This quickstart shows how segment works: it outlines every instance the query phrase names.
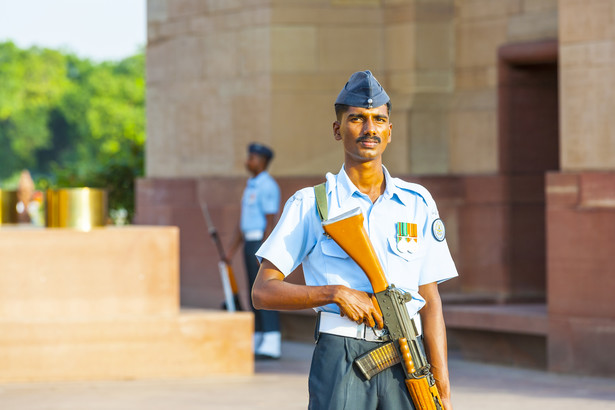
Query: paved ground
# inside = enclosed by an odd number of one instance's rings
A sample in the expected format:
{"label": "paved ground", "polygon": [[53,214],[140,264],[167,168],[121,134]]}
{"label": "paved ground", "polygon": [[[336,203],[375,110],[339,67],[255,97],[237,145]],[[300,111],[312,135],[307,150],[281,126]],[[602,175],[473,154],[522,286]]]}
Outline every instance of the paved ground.
{"label": "paved ground", "polygon": [[[247,377],[227,377],[178,380],[42,383],[0,384],[0,410],[140,410],[265,409],[307,409],[307,374],[313,345],[301,343],[285,342],[283,348],[283,360],[270,362],[256,362],[256,375]],[[592,378],[553,374],[537,371],[476,363],[450,358],[450,366],[453,388],[453,402],[456,410],[496,409],[500,410],[525,409],[560,410],[585,409],[600,410],[615,409],[615,379]]]}

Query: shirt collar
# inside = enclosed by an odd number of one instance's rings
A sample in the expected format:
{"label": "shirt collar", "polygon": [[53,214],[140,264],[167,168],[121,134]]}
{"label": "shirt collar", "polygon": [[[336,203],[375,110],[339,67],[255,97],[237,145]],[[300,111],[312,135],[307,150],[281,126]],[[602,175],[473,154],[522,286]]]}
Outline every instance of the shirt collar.
{"label": "shirt collar", "polygon": [[[337,175],[335,187],[337,191],[338,206],[341,206],[349,198],[355,193],[361,193],[351,181],[346,173],[343,164],[341,169]],[[334,186],[330,186],[330,190],[332,190]]]}
{"label": "shirt collar", "polygon": [[385,178],[386,184],[385,191],[383,195],[385,199],[392,199],[396,200],[403,205],[408,205],[404,201],[404,197],[403,192],[400,188],[396,183],[394,178],[390,174],[383,164],[383,171]]}
{"label": "shirt collar", "polygon": [[265,169],[264,171],[261,171],[258,175],[250,177],[248,180],[248,182],[255,182],[260,179],[264,178],[268,173]]}
{"label": "shirt collar", "polygon": [[[337,176],[336,187],[337,191],[338,207],[354,194],[361,194],[357,187],[352,182],[345,171],[344,165]],[[404,205],[403,195],[400,195],[400,188],[395,184],[393,179],[384,165],[382,165],[383,172],[386,183],[385,191],[382,196],[386,199],[395,199]],[[334,188],[330,186],[329,191],[330,191]]]}

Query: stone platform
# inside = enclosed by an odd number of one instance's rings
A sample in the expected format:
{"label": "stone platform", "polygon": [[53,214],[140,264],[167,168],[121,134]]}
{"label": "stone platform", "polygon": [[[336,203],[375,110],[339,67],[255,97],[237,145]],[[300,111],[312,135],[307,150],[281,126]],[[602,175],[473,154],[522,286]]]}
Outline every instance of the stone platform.
{"label": "stone platform", "polygon": [[447,330],[449,349],[461,355],[464,359],[526,367],[544,370],[547,369],[547,353],[548,319],[546,304],[534,303],[524,304],[492,305],[486,304],[447,304],[443,307]]}
{"label": "stone platform", "polygon": [[221,374],[249,375],[254,371],[252,348],[253,318],[251,312],[230,313],[212,310],[179,310],[179,230],[174,227],[141,227],[132,227],[95,229],[89,232],[61,229],[0,228],[0,381],[96,380],[177,377],[197,377]]}

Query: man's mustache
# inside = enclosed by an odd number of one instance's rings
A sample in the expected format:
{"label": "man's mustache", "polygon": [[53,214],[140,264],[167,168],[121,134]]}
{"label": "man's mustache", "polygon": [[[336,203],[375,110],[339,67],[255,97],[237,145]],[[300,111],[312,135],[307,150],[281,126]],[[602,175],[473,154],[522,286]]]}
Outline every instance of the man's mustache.
{"label": "man's mustache", "polygon": [[360,143],[364,141],[368,141],[370,140],[378,142],[376,143],[381,143],[381,138],[377,136],[361,136],[363,137],[359,137],[356,141],[358,143]]}

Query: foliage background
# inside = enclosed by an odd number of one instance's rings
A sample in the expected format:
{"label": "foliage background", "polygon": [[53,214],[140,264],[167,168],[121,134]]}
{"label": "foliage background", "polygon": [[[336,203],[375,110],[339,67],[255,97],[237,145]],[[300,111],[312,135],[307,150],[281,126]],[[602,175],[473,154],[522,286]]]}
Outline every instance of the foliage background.
{"label": "foliage background", "polygon": [[134,212],[134,179],[143,174],[145,134],[145,58],[143,52],[117,62],[95,63],[65,52],[37,47],[22,50],[11,42],[3,42],[0,46],[0,188],[14,189],[21,169],[29,169],[38,189],[87,186],[108,189],[110,209],[126,209],[130,220]]}

